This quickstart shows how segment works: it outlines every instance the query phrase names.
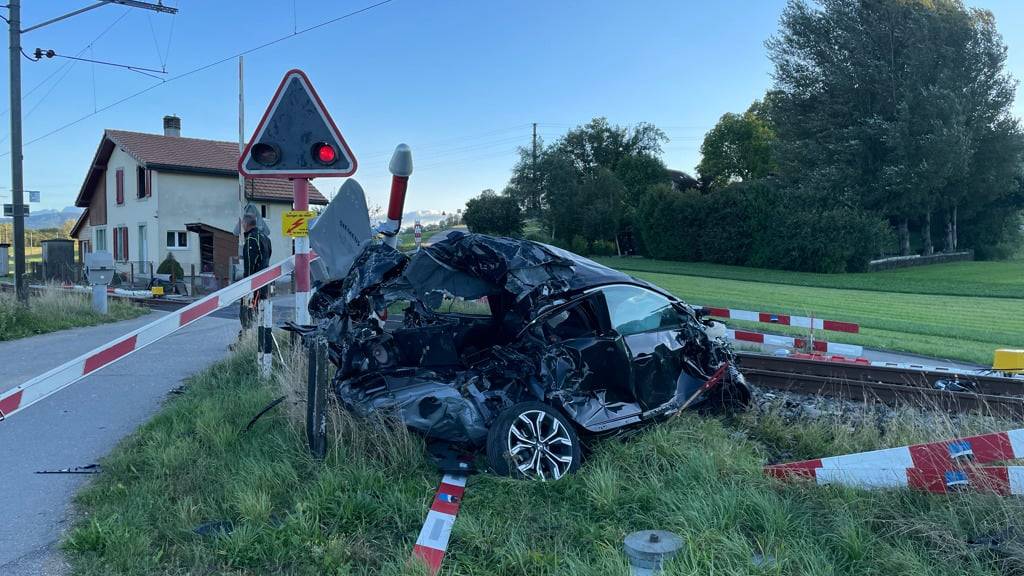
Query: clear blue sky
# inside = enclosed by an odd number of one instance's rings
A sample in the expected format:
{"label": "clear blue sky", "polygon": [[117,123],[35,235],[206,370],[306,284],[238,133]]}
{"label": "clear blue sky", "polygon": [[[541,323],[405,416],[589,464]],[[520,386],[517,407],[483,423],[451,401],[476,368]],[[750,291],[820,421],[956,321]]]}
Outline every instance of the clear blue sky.
{"label": "clear blue sky", "polygon": [[[771,85],[770,66],[763,44],[775,31],[785,0],[643,1],[526,0],[507,2],[397,0],[246,55],[247,139],[284,71],[297,66],[308,73],[360,162],[357,177],[373,204],[386,204],[389,180],[386,164],[395,143],[410,143],[416,162],[406,209],[453,210],[486,187],[499,190],[506,184],[517,146],[528,145],[533,121],[546,141],[597,115],[616,123],[654,122],[670,136],[663,158],[669,167],[693,171],[701,138],[724,112],[743,110]],[[165,64],[168,78],[368,5],[376,1],[280,0],[163,0],[182,9],[176,17],[110,5],[23,36],[25,49],[50,48],[63,53],[159,69]],[[73,202],[104,127],[160,133],[163,114],[178,114],[184,136],[237,140],[237,62],[233,60],[164,84],[25,147],[25,188],[43,191],[43,202],[32,209],[63,207]],[[26,142],[30,141],[160,81],[127,70],[55,59],[34,63],[22,60]],[[1017,78],[1024,78],[1024,2],[1013,0],[973,0],[969,5],[991,9],[1010,49],[1009,70]],[[0,197],[10,202],[9,116],[6,96],[8,71],[4,58],[0,113]],[[22,18],[27,26],[85,5],[92,0],[26,0]],[[319,188],[333,193],[341,181],[318,179]],[[1024,114],[1019,96],[1015,111]]]}

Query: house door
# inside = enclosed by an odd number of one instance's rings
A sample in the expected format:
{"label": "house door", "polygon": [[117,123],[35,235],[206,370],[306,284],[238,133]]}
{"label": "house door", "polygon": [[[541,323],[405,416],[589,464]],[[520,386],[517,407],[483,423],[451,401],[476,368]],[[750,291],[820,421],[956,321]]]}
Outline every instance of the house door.
{"label": "house door", "polygon": [[152,271],[148,263],[148,244],[145,224],[140,224],[138,227],[138,247],[140,273],[148,275],[152,273]]}

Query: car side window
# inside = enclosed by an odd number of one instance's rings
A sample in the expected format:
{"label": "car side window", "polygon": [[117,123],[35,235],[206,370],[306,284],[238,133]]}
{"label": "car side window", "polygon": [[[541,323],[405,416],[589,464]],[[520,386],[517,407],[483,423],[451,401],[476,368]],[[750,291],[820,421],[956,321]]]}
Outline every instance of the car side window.
{"label": "car side window", "polygon": [[557,341],[594,336],[596,332],[595,326],[588,308],[588,302],[579,302],[578,304],[562,310],[549,316],[544,322],[544,328],[549,340]]}
{"label": "car side window", "polygon": [[655,330],[678,328],[680,324],[679,317],[668,298],[646,289],[635,286],[621,285],[602,288],[608,308],[612,328],[622,336]]}

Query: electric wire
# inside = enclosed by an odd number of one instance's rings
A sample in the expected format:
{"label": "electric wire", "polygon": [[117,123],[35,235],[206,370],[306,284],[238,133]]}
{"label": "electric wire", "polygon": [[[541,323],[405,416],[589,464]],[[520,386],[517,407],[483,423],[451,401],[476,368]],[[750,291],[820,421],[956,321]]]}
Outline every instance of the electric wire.
{"label": "electric wire", "polygon": [[[126,8],[124,12],[101,32],[88,44],[79,51],[76,55],[80,55],[89,49],[127,15],[132,9]],[[22,95],[22,100],[25,100],[38,89],[60,73],[64,67],[74,64],[71,62],[66,62],[59,68],[46,77]],[[6,115],[9,111],[9,107],[0,113],[0,117]]]}
{"label": "electric wire", "polygon": [[[82,116],[64,124],[41,135],[24,142],[23,146],[27,146],[55,135],[90,118],[144,94],[158,87],[177,80],[191,76],[224,63],[234,60],[243,55],[249,54],[306,33],[352,17],[393,2],[395,0],[382,0],[375,3],[302,29],[295,33],[274,39],[222,58],[210,62],[169,78],[164,79],[160,82],[130,94],[100,108],[96,111]],[[0,157],[10,156],[10,151],[0,153]]]}

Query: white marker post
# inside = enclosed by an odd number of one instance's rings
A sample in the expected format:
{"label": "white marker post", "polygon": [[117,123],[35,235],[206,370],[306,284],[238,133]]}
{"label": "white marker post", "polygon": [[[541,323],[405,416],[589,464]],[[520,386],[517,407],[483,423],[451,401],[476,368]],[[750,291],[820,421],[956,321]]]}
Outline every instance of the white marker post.
{"label": "white marker post", "polygon": [[258,337],[258,362],[260,369],[260,374],[262,378],[269,378],[271,374],[273,362],[273,338],[272,334],[273,326],[273,302],[268,298],[261,300],[258,308],[259,322],[259,326],[257,331]]}

